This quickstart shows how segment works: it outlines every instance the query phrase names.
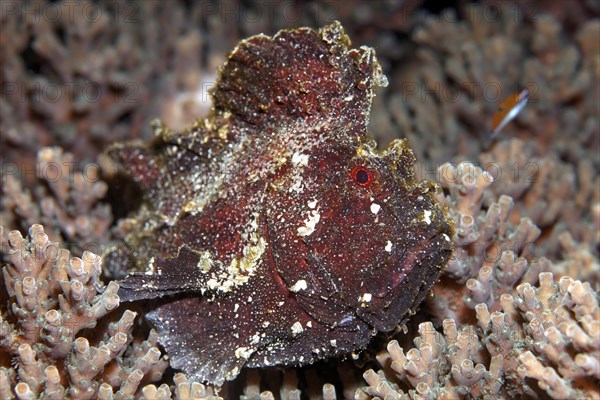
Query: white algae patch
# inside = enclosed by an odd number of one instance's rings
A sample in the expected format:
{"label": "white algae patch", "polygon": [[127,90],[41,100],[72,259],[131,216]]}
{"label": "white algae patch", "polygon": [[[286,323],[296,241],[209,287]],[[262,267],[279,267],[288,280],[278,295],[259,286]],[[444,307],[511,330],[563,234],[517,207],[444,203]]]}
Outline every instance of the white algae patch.
{"label": "white algae patch", "polygon": [[293,154],[292,159],[292,163],[295,165],[307,166],[308,162],[310,156],[309,155],[296,152],[296,153]]}
{"label": "white algae patch", "polygon": [[377,214],[380,211],[381,207],[380,205],[376,203],[372,203],[370,207],[370,209],[373,214]]}
{"label": "white algae patch", "polygon": [[295,336],[303,332],[304,330],[304,329],[299,321],[296,321],[292,326],[291,328],[293,336]]}
{"label": "white algae patch", "polygon": [[431,224],[431,219],[432,211],[426,210],[425,209],[423,217],[423,221],[427,223],[428,225]]}
{"label": "white algae patch", "polygon": [[311,235],[314,231],[317,224],[320,220],[320,215],[318,210],[313,210],[308,217],[304,222],[305,225],[297,229],[298,235],[304,237]]}
{"label": "white algae patch", "polygon": [[289,288],[291,292],[295,292],[294,293],[298,292],[302,290],[306,290],[307,288],[307,283],[304,279],[300,279],[302,280],[299,280],[293,285]]}

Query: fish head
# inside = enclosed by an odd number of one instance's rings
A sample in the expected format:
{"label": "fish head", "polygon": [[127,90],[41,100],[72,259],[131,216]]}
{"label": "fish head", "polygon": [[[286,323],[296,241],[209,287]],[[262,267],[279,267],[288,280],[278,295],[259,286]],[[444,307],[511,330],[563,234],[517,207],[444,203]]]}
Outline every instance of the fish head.
{"label": "fish head", "polygon": [[406,140],[396,140],[383,152],[377,152],[373,142],[360,135],[349,135],[350,139],[328,146],[324,145],[310,154],[292,155],[296,162],[271,190],[268,218],[272,254],[278,273],[302,306],[316,319],[333,327],[347,325],[359,319],[380,331],[392,331],[421,301],[438,278],[452,251],[452,227],[444,209],[436,200],[437,184],[428,181],[416,182],[413,171],[414,157]]}

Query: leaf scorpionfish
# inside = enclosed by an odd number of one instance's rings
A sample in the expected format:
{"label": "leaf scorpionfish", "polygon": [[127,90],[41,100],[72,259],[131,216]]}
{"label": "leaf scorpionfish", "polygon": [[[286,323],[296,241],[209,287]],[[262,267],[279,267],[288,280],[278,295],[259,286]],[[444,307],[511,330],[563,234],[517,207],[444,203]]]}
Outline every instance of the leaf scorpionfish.
{"label": "leaf scorpionfish", "polygon": [[193,379],[219,385],[236,377],[243,366],[302,365],[364,349],[375,333],[393,331],[414,312],[440,274],[452,251],[452,228],[442,206],[434,199],[438,188],[432,181],[416,182],[413,170],[415,159],[405,140],[396,140],[380,153],[366,131],[375,87],[388,84],[371,47],[352,48],[339,22],[317,30],[306,28],[283,30],[272,37],[257,35],[241,42],[228,57],[212,90],[212,109],[208,116],[181,133],[158,127],[156,138],[150,144],[130,143],[116,145],[108,152],[143,190],[145,202],[135,217],[136,225],[127,239],[137,264],[146,266],[146,273],[132,273],[120,282],[119,296],[125,301],[161,299],[146,317],[154,326],[174,368],[181,369]]}

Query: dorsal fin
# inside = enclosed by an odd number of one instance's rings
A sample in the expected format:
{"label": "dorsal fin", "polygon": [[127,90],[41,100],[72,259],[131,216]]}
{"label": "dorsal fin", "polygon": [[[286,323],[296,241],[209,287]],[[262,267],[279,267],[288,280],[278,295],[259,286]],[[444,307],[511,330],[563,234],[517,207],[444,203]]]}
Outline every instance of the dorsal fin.
{"label": "dorsal fin", "polygon": [[338,21],[317,31],[307,28],[281,31],[272,38],[264,35],[255,36],[241,42],[234,50],[221,70],[217,81],[212,91],[214,110],[217,116],[231,114],[244,123],[261,127],[271,124],[278,125],[292,119],[315,117],[343,127],[351,123],[355,132],[365,133],[371,101],[375,87],[387,83],[372,48],[349,49],[349,40]]}

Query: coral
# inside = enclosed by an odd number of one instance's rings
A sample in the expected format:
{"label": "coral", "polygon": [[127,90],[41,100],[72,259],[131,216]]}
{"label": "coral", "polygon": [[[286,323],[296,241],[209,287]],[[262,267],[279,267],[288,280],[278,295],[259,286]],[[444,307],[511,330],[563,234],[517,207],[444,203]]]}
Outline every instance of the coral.
{"label": "coral", "polygon": [[551,234],[536,242],[537,252],[543,254],[547,257],[568,259],[581,258],[579,269],[567,268],[568,261],[561,264],[556,271],[590,281],[595,286],[598,282],[597,272],[600,266],[592,260],[598,257],[598,247],[600,240],[598,214],[600,210],[600,177],[594,174],[593,159],[583,159],[575,169],[573,165],[560,160],[552,153],[542,157],[532,143],[517,139],[510,139],[500,143],[491,150],[480,155],[480,165],[494,179],[482,202],[487,207],[503,194],[512,197],[514,205],[510,210],[508,218],[513,224],[524,218],[528,218],[541,229],[551,229]]}
{"label": "coral", "polygon": [[84,252],[81,258],[71,256],[69,252],[50,240],[41,225],[32,225],[26,239],[17,231],[8,232],[6,236],[0,226],[2,251],[8,260],[2,271],[7,298],[0,308],[0,357],[3,361],[0,370],[1,398],[49,398],[59,399],[67,396],[74,399],[103,398],[127,398],[135,393],[140,383],[159,380],[168,364],[157,347],[157,335],[153,330],[146,341],[134,341],[131,334],[136,313],[125,309],[115,321],[98,324],[107,315],[114,312],[119,305],[118,284],[112,282],[105,286],[100,280],[100,257],[90,252]]}
{"label": "coral", "polygon": [[[468,326],[459,331],[453,320],[445,320],[444,325],[444,334],[438,333],[430,322],[420,324],[419,329],[420,334],[414,341],[416,347],[405,353],[396,340],[389,341],[386,351],[379,354],[377,360],[385,368],[377,373],[371,369],[365,372],[364,377],[369,385],[357,391],[355,397],[361,399],[371,398],[373,396],[392,399],[464,398],[470,396],[474,398],[497,395],[501,386],[502,356],[493,357],[486,368],[480,361],[479,354],[482,346],[472,326]],[[406,394],[397,384],[406,385],[411,388]]]}
{"label": "coral", "polygon": [[[131,115],[144,95],[146,75],[150,72],[148,64],[144,65],[141,51],[134,46],[135,41],[125,35],[117,35],[118,42],[109,47],[114,27],[112,22],[122,22],[123,18],[115,18],[105,6],[99,9],[87,2],[75,3],[62,2],[57,4],[52,18],[47,14],[52,6],[46,1],[31,1],[20,6],[15,3],[2,14],[8,22],[6,28],[2,30],[2,47],[7,55],[2,70],[2,80],[9,88],[2,111],[3,131],[7,132],[6,144],[30,152],[36,152],[36,144],[61,144],[81,153],[83,158],[90,162],[97,153],[91,143],[123,139],[132,133],[133,120],[128,124],[118,123],[127,117],[136,118]],[[81,17],[85,9],[100,12],[91,18]],[[121,30],[127,27],[127,23],[122,23]],[[39,141],[29,140],[33,135]],[[97,56],[88,57],[92,52]]]}
{"label": "coral", "polygon": [[533,27],[523,21],[522,11],[517,5],[508,3],[491,5],[469,4],[459,11],[445,10],[439,15],[419,13],[413,20],[411,40],[414,46],[414,54],[390,73],[391,86],[383,102],[392,118],[391,126],[396,132],[393,136],[409,137],[419,160],[439,165],[448,161],[476,160],[480,153],[493,145],[489,139],[490,123],[499,103],[511,94],[524,87],[529,89],[531,99],[524,111],[500,134],[498,146],[506,138],[527,139],[538,148],[541,156],[554,153],[561,159],[577,165],[583,160],[593,160],[593,169],[597,175],[600,164],[597,154],[600,149],[597,112],[598,90],[600,82],[596,42],[599,21],[591,19],[580,25],[574,34],[567,33],[552,14],[535,14]]}
{"label": "coral", "polygon": [[[552,398],[595,398],[600,396],[600,388],[593,380],[600,372],[600,312],[597,296],[589,284],[564,276],[556,283],[551,272],[563,268],[536,254],[533,246],[541,231],[527,218],[522,218],[515,227],[508,219],[513,199],[504,195],[482,211],[484,195],[491,196],[492,175],[471,163],[462,163],[457,166],[446,164],[439,168],[439,181],[448,193],[440,197],[448,205],[455,221],[456,233],[454,240],[457,247],[442,280],[434,289],[434,295],[430,302],[431,312],[442,322],[443,334],[436,330],[432,322],[421,323],[418,336],[414,340],[415,348],[405,352],[395,339],[389,342],[386,350],[377,357],[383,369],[377,373],[370,369],[363,375],[369,386],[359,390],[355,397],[366,398],[373,396],[391,398],[508,398],[525,395],[533,396],[540,388]],[[580,255],[568,261],[572,271],[583,266],[581,252],[575,250],[572,238],[565,235],[563,239],[573,255]],[[598,261],[589,253],[584,263],[593,263],[586,269],[597,271]],[[538,386],[522,378],[534,378]]]}
{"label": "coral", "polygon": [[[598,253],[598,209],[600,205],[599,155],[600,137],[597,108],[599,81],[597,34],[600,22],[596,19],[582,22],[574,34],[568,34],[552,14],[535,14],[533,27],[523,23],[521,10],[513,4],[492,5],[498,13],[490,17],[490,5],[468,5],[464,10],[464,19],[460,19],[450,10],[437,17],[429,15],[417,20],[412,39],[418,47],[415,52],[416,62],[399,66],[390,81],[398,85],[387,102],[395,126],[410,139],[422,164],[419,174],[427,174],[434,166],[448,161],[479,160],[480,166],[494,179],[481,202],[488,211],[504,194],[512,197],[508,220],[516,226],[524,217],[546,233],[536,242],[535,251],[552,259],[569,258],[575,248],[588,255],[580,270],[567,267],[569,261],[561,262],[556,274],[568,273],[597,285]],[[499,101],[517,88],[529,86],[531,101],[515,122],[506,128],[496,143],[487,143],[488,124]],[[486,243],[487,238],[477,240],[476,244]]]}
{"label": "coral", "polygon": [[32,224],[42,223],[50,240],[58,242],[74,251],[93,250],[99,253],[108,240],[109,228],[112,222],[111,209],[107,204],[100,202],[108,190],[107,184],[100,179],[100,170],[97,164],[89,164],[79,170],[72,154],[66,153],[59,147],[48,148],[38,150],[36,166],[34,171],[37,178],[37,184],[32,191],[27,190],[16,175],[7,174],[2,177],[5,182],[3,187],[4,193],[1,204],[0,216],[8,216],[2,219],[2,224],[8,227],[25,229]]}
{"label": "coral", "polygon": [[[359,389],[356,398],[369,398],[373,396],[392,399],[459,398],[511,398],[527,395],[535,397],[538,389],[544,390],[552,399],[579,398],[591,399],[600,397],[600,387],[592,380],[600,377],[600,311],[597,297],[588,284],[565,277],[556,282],[551,273],[540,273],[538,288],[526,283],[517,286],[517,295],[503,294],[501,311],[490,312],[484,302],[476,306],[477,326],[467,324],[460,327],[454,319],[443,320],[443,334],[437,331],[431,322],[419,324],[419,336],[414,339],[415,347],[405,352],[395,339],[389,342],[386,351],[379,354],[378,361],[383,368],[378,372],[371,370],[365,372],[364,377],[369,386]],[[530,376],[538,382],[539,388],[527,381]]]}
{"label": "coral", "polygon": [[90,162],[110,143],[142,136],[150,137],[149,121],[158,115],[186,118],[179,122],[190,123],[198,114],[208,110],[206,96],[189,97],[186,93],[208,88],[211,77],[207,79],[201,64],[205,36],[200,34],[200,8],[187,16],[183,8],[156,1],[126,2],[113,1],[81,2],[35,0],[28,2],[8,2],[2,13],[3,28],[0,32],[0,45],[3,53],[0,80],[3,102],[0,108],[3,157],[21,167],[31,167],[37,148],[46,145],[60,145],[77,156],[77,161]]}
{"label": "coral", "polygon": [[535,259],[538,255],[535,243],[541,232],[529,218],[521,218],[516,225],[511,224],[508,217],[514,202],[510,196],[501,195],[496,202],[489,205],[486,210],[482,210],[483,200],[494,180],[491,174],[470,163],[465,162],[458,165],[444,164],[439,169],[439,182],[448,191],[447,195],[442,194],[439,199],[448,206],[455,223],[455,239],[456,248],[441,280],[445,283],[449,280],[465,286],[452,287],[452,296],[441,295],[447,288],[442,285],[434,286],[434,300],[430,302],[434,313],[441,319],[458,317],[454,312],[458,306],[448,304],[453,298],[461,307],[474,308],[476,304],[485,303],[491,308],[498,307],[500,294],[512,289],[517,282],[525,282],[534,283],[538,273],[546,269],[547,260],[543,258]]}
{"label": "coral", "polygon": [[[599,278],[600,264],[597,255],[589,244],[589,242],[584,241],[580,242],[576,242],[570,233],[567,231],[558,235],[559,247],[562,251],[562,258],[554,264],[554,271],[561,276],[576,276],[590,283],[593,287],[597,288],[599,283]],[[598,235],[598,222],[595,225],[595,231]],[[596,247],[599,242],[596,240]]]}
{"label": "coral", "polygon": [[480,161],[489,170],[494,180],[490,197],[494,197],[501,193],[510,196],[515,200],[520,200],[516,208],[512,210],[513,218],[527,217],[534,221],[541,229],[552,225],[558,220],[565,208],[570,211],[572,207],[565,207],[565,203],[575,196],[575,175],[572,165],[561,162],[551,155],[542,157],[537,155],[532,145],[517,139],[502,141],[489,152],[481,154]]}
{"label": "coral", "polygon": [[[519,64],[524,52],[516,38],[520,33],[519,24],[514,17],[516,11],[507,6],[492,20],[484,17],[482,6],[468,5],[465,10],[465,20],[459,19],[454,10],[444,10],[440,16],[419,14],[414,20],[411,39],[415,47],[414,56],[406,63],[399,65],[390,78],[394,89],[387,104],[398,132],[414,143],[417,159],[440,164],[459,156],[459,160],[474,159],[481,149],[490,126],[486,126],[500,99],[490,99],[490,91],[494,90],[495,95],[506,98],[514,89],[513,85],[520,82],[518,69],[513,66]],[[440,134],[431,135],[432,131]]]}
{"label": "coral", "polygon": [[[206,388],[203,384],[196,382],[190,382],[183,373],[179,373],[174,376],[173,380],[175,385],[175,390],[171,392],[171,388],[166,384],[161,384],[158,388],[152,384],[147,385],[142,388],[140,399],[149,400],[164,400],[168,399],[183,400],[191,399],[200,400],[212,400],[223,399],[211,388]],[[110,394],[104,397],[100,396],[101,400],[108,399],[112,399],[111,392],[106,392]]]}
{"label": "coral", "polygon": [[[145,400],[165,400],[169,399],[180,400],[188,400],[192,399],[203,400],[215,400],[232,397],[197,382],[189,381],[185,374],[181,373],[176,373],[173,379],[174,383],[174,390],[166,384],[162,384],[158,389],[155,385],[150,384],[143,387],[139,398]],[[278,398],[288,400],[300,400],[303,393],[305,396],[307,392],[303,392],[296,387],[292,388],[286,387],[291,385],[283,385],[280,392],[276,395],[272,392],[268,390],[260,391],[256,381],[249,380],[244,387],[243,394],[236,396],[242,400],[268,400]],[[337,398],[334,385],[326,384],[320,388],[320,392],[314,394],[309,398],[320,398],[326,400],[334,400]]]}

